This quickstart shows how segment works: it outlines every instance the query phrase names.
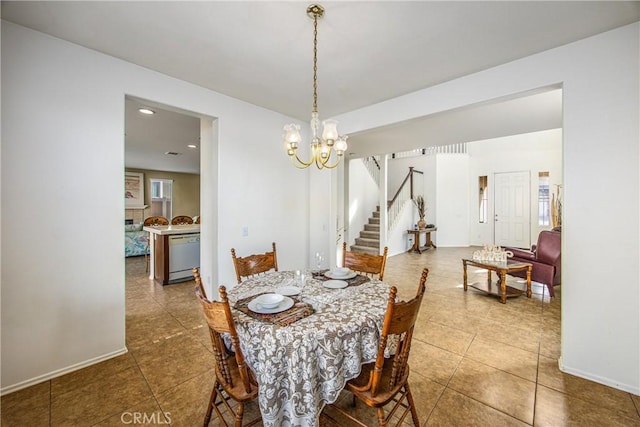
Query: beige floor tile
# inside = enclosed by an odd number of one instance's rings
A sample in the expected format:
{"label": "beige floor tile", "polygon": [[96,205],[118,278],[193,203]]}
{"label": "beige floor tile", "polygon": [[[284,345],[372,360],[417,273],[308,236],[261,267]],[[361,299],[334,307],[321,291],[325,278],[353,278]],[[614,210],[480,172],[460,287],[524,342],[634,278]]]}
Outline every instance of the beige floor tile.
{"label": "beige floor tile", "polygon": [[0,405],[1,407],[1,420],[0,424],[7,427],[38,426],[50,426],[50,380],[45,382],[2,396]]}
{"label": "beige floor tile", "polygon": [[103,381],[107,380],[112,376],[124,370],[136,367],[135,361],[130,353],[127,353],[100,363],[81,369],[51,380],[51,394],[54,399],[63,394],[97,381]]}
{"label": "beige floor tile", "polygon": [[640,423],[638,418],[631,418],[626,416],[620,412],[607,408],[600,407],[592,403],[539,385],[537,390],[536,397],[535,426],[543,427],[547,426],[551,427],[562,426],[598,427],[603,426],[611,427],[618,426],[633,426],[637,427]]}
{"label": "beige floor tile", "polygon": [[184,382],[173,388],[158,394],[158,401],[163,411],[170,416],[171,420],[172,426],[184,426],[188,427],[202,424],[207,409],[210,396],[215,378],[214,370],[209,370],[189,380]]}
{"label": "beige floor tile", "polygon": [[518,426],[527,426],[527,424],[510,416],[450,389],[446,389],[425,426],[432,427],[475,426],[507,427]]}
{"label": "beige floor tile", "polygon": [[415,339],[412,344],[409,362],[410,363],[411,371],[438,383],[442,385],[447,385],[460,361],[463,357],[453,353]]}
{"label": "beige floor tile", "polygon": [[603,385],[579,377],[564,373],[559,370],[557,360],[545,357],[541,355],[539,363],[539,371],[538,382],[539,384],[596,405],[617,411],[638,420],[638,425],[640,425],[640,416],[632,398],[632,394]]}
{"label": "beige floor tile", "polygon": [[538,357],[537,353],[533,353],[522,349],[498,342],[480,338],[476,338],[470,346],[465,357],[474,360],[528,380],[534,382],[536,381],[538,366]]}
{"label": "beige floor tile", "polygon": [[640,416],[640,396],[632,394],[631,393],[631,397],[635,405],[637,411]]}
{"label": "beige floor tile", "polygon": [[211,339],[207,325],[203,325],[200,327],[194,327],[187,331],[187,334],[199,341],[208,351],[213,351],[212,348]]}
{"label": "beige floor tile", "polygon": [[[409,378],[409,384],[416,408],[421,426],[425,423],[445,389],[443,385],[434,382],[414,371],[412,371]],[[408,419],[410,419],[410,415],[408,415]]]}
{"label": "beige floor tile", "polygon": [[460,364],[449,384],[449,388],[481,402],[522,421],[531,424],[533,420],[533,416],[536,384],[492,367],[464,358]]}
{"label": "beige floor tile", "polygon": [[206,321],[203,314],[202,314],[200,305],[195,299],[189,301],[176,304],[176,306],[167,307],[167,311],[186,329],[191,329],[205,325]]}
{"label": "beige floor tile", "polygon": [[95,424],[112,416],[120,414],[128,408],[137,403],[149,400],[153,398],[151,391],[140,371],[136,366],[115,373],[109,377],[99,381],[95,381],[88,384],[52,398],[51,407],[51,425],[56,426],[83,426]]}
{"label": "beige floor tile", "polygon": [[143,316],[155,315],[162,314],[166,309],[154,299],[148,292],[144,291],[143,294],[132,297],[128,295],[126,301],[125,308],[127,316],[136,316],[139,318]]}
{"label": "beige floor tile", "polygon": [[538,353],[540,345],[540,333],[521,328],[514,326],[506,327],[500,323],[489,321],[485,321],[477,327],[477,337],[510,345],[534,353]]}
{"label": "beige floor tile", "polygon": [[147,316],[141,315],[126,316],[126,338],[127,348],[130,350],[136,349],[151,344],[155,341],[186,331],[183,325],[170,314],[166,311],[156,315]]}
{"label": "beige floor tile", "polygon": [[542,312],[536,313],[526,313],[524,312],[520,313],[516,311],[507,309],[501,304],[498,306],[494,307],[488,315],[486,319],[499,323],[501,323],[507,326],[514,325],[520,328],[529,330],[532,332],[536,332],[540,330],[542,321]]}
{"label": "beige floor tile", "polygon": [[470,315],[465,310],[455,309],[450,309],[448,310],[442,306],[438,306],[438,311],[433,312],[429,319],[431,321],[463,331],[474,334],[477,333],[479,326],[486,320],[481,317]]}
{"label": "beige floor tile", "polygon": [[414,332],[414,340],[419,340],[432,345],[460,355],[464,355],[474,336],[473,334],[456,329],[438,323],[426,321],[424,324],[416,325]]}
{"label": "beige floor tile", "polygon": [[214,362],[213,355],[202,343],[186,332],[163,340],[132,352],[145,378],[155,394],[171,389],[186,381],[207,371],[212,367]]}
{"label": "beige floor tile", "polygon": [[559,331],[552,331],[547,329],[543,329],[541,333],[540,344],[540,354],[546,357],[556,359],[560,358],[561,354],[561,336]]}

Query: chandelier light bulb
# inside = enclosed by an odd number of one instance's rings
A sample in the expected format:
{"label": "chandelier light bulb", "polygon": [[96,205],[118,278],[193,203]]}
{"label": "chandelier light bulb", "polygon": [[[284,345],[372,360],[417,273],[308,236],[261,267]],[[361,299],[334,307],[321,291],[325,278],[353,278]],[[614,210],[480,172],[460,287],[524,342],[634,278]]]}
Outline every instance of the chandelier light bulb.
{"label": "chandelier light bulb", "polygon": [[347,150],[348,146],[346,141],[348,137],[347,135],[339,136],[334,146],[334,148],[339,157],[340,156],[344,154],[343,153]]}
{"label": "chandelier light bulb", "polygon": [[334,120],[324,120],[323,123],[323,131],[322,138],[326,141],[329,146],[333,145],[333,144],[338,137],[338,133],[337,126],[338,122]]}

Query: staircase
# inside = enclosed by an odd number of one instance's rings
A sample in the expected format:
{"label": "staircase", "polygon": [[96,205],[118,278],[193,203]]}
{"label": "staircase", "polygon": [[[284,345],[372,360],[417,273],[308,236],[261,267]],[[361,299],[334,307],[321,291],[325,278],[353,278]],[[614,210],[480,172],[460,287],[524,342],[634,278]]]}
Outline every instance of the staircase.
{"label": "staircase", "polygon": [[360,237],[355,239],[355,245],[351,245],[350,250],[354,252],[368,253],[375,255],[379,255],[380,251],[379,247],[380,243],[380,218],[379,205],[373,213],[372,211],[372,216],[368,220],[368,224],[364,224],[364,230],[360,232]]}

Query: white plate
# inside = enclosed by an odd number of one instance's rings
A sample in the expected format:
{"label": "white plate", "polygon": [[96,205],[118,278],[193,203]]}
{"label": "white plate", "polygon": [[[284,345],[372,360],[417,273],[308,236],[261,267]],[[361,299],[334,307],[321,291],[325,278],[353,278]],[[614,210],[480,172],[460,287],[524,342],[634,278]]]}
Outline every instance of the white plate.
{"label": "white plate", "polygon": [[299,287],[291,286],[282,286],[275,289],[275,293],[286,296],[292,296],[300,294],[301,290]]}
{"label": "white plate", "polygon": [[277,307],[273,308],[265,308],[261,307],[259,303],[257,303],[255,299],[249,302],[248,307],[251,311],[262,314],[268,314],[281,312],[290,308],[294,305],[294,301],[290,297],[285,296],[283,300]]}
{"label": "white plate", "polygon": [[328,280],[323,282],[323,286],[327,288],[334,289],[340,289],[348,287],[348,283],[342,280]]}
{"label": "white plate", "polygon": [[357,272],[351,271],[346,275],[338,275],[331,271],[328,271],[324,273],[325,276],[329,278],[334,279],[344,280],[353,278],[357,276]]}

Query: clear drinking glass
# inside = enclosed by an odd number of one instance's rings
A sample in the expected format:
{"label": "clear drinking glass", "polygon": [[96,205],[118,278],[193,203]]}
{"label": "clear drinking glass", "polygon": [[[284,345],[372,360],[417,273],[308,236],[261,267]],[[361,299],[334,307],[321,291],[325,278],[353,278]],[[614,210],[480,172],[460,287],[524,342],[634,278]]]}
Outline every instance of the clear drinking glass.
{"label": "clear drinking glass", "polygon": [[321,270],[323,261],[324,261],[324,256],[323,252],[316,252],[315,256],[316,262],[317,270]]}
{"label": "clear drinking glass", "polygon": [[306,278],[305,272],[300,270],[296,270],[294,274],[294,280],[295,286],[297,286],[301,288],[304,286]]}

